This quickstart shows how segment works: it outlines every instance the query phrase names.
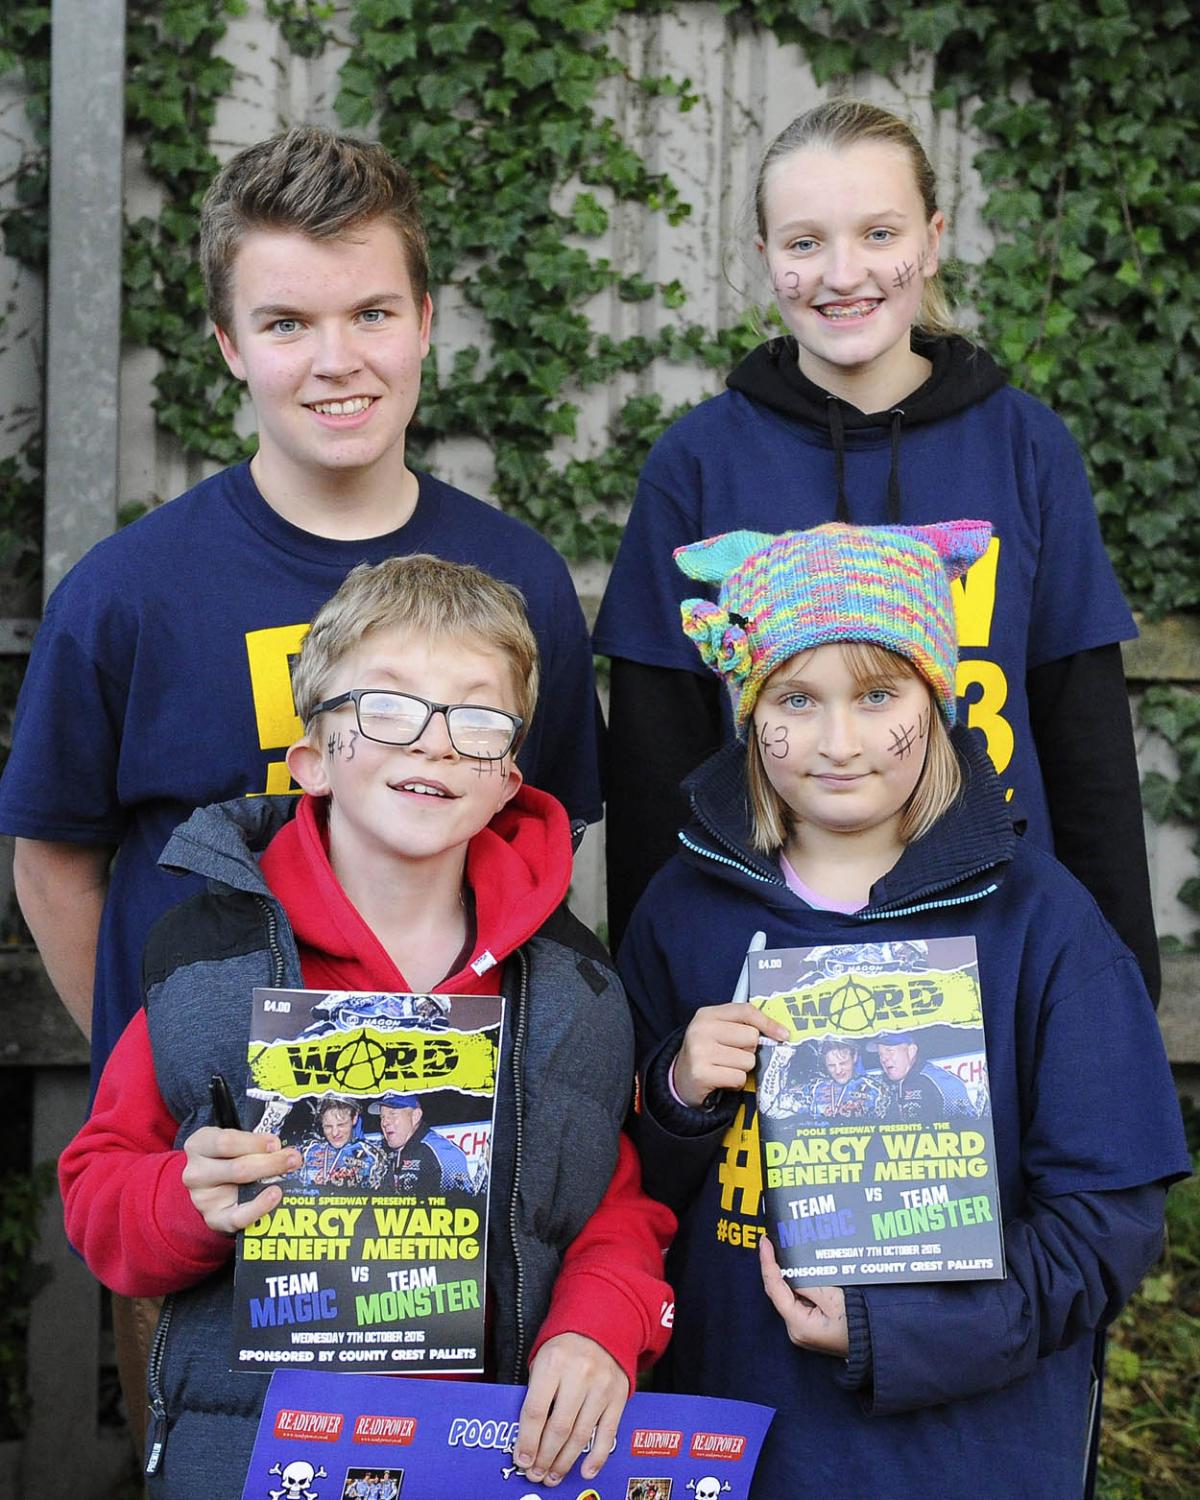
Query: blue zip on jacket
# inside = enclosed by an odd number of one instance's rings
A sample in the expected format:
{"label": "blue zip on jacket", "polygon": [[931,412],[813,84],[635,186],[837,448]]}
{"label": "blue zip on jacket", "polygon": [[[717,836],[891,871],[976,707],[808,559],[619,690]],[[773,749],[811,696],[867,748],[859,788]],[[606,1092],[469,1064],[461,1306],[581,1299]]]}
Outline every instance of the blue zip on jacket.
{"label": "blue zip on jacket", "polygon": [[[667,1265],[677,1296],[674,1339],[656,1383],[666,1389],[757,1400],[777,1407],[751,1493],[758,1500],[858,1500],[881,1491],[892,1500],[1067,1500],[1082,1494],[1094,1334],[1114,1318],[1160,1250],[1165,1185],[1191,1170],[1173,1082],[1139,969],[1082,886],[1050,856],[1016,836],[996,775],[971,733],[953,733],[966,784],[958,803],[874,885],[866,909],[851,915],[812,909],[786,887],[776,864],[749,847],[744,745],[723,748],[686,783],[694,815],[677,854],[652,882],[632,918],[618,961],[633,1010],[644,1096],[638,1130],[647,1186],[680,1212],[681,1228]],[[754,1093],[725,1094],[714,1111],[692,1110],[673,1100],[666,1075],[694,1010],[730,999],[754,931],[765,931],[767,948],[972,935],[978,950],[1007,1272],[1004,1281],[871,1285],[847,1290],[848,1360],[795,1348],[764,1292],[758,1265],[761,1177]]]}

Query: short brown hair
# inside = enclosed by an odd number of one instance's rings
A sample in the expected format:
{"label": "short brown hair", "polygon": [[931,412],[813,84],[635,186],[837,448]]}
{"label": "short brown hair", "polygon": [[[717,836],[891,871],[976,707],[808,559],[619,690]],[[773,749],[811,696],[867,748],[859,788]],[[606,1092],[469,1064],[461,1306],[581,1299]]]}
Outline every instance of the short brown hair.
{"label": "short brown hair", "polygon": [[209,314],[215,324],[228,331],[231,323],[231,272],[242,238],[257,229],[294,231],[318,240],[334,239],[381,219],[392,223],[400,236],[416,302],[423,301],[429,282],[428,250],[415,185],[407,171],[379,144],[358,141],[315,126],[305,124],[239,151],[220,171],[206,193],[201,210],[200,257]]}
{"label": "short brown hair", "polygon": [[361,1102],[357,1099],[331,1094],[326,1094],[319,1101],[316,1107],[316,1118],[322,1121],[326,1113],[336,1110],[346,1112],[359,1117],[362,1112]]}
{"label": "short brown hair", "polygon": [[[864,142],[896,146],[907,154],[928,223],[938,211],[936,177],[928,157],[912,127],[902,118],[870,102],[851,98],[840,98],[820,104],[794,119],[769,145],[763,157],[755,184],[754,207],[758,235],[766,240],[766,191],[769,169],[796,151],[811,147],[839,150]],[[960,331],[948,295],[938,273],[926,278],[916,326],[927,334],[948,334]]]}
{"label": "short brown hair", "polygon": [[524,720],[517,745],[527,732],[536,706],[539,676],[538,649],[519,590],[468,564],[453,563],[427,554],[413,554],[353,568],[331,599],[316,613],[291,677],[297,713],[307,732],[316,704],[322,701],[331,672],[346,655],[377,630],[399,628],[436,640],[468,638],[503,654],[511,665],[516,713]]}
{"label": "short brown hair", "polygon": [[[860,691],[906,676],[925,682],[929,695],[929,734],[924,765],[919,780],[902,812],[899,834],[905,844],[922,837],[953,804],[961,789],[963,775],[934,691],[909,659],[872,642],[844,642],[845,658]],[[752,846],[762,853],[774,855],[783,847],[796,822],[793,813],[768,779],[752,720],[747,738],[747,784]]]}

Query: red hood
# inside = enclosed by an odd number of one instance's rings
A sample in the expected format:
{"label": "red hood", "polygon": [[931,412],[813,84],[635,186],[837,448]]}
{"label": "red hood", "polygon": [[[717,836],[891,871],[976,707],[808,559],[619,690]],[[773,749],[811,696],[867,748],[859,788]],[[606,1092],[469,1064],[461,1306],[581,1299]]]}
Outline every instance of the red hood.
{"label": "red hood", "polygon": [[[477,963],[489,952],[495,964],[484,963],[480,974],[468,964],[457,974],[448,976],[436,988],[447,993],[495,993],[499,981],[499,963],[536,932],[566,896],[573,866],[568,818],[561,804],[551,795],[525,785],[467,846],[466,879],[475,899],[477,931],[470,962]],[[329,863],[324,800],[303,795],[295,817],[274,837],[261,859],[261,871],[269,887],[283,905],[299,945],[306,984],[313,987],[410,989],[409,985],[339,885]]]}

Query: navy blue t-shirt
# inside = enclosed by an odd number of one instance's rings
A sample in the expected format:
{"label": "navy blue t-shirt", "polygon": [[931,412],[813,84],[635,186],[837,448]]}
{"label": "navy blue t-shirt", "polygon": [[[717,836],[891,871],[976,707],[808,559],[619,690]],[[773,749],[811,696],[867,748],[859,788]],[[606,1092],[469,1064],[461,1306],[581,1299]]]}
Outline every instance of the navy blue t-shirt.
{"label": "navy blue t-shirt", "polygon": [[93,1077],[98,1073],[140,1000],[140,952],[152,922],[199,883],[160,871],[155,863],[172,829],[198,806],[235,797],[293,791],[283,754],[301,732],[292,698],[289,668],[313,615],[356,564],[422,551],[479,567],[521,589],[539,646],[542,675],[538,709],[518,759],[528,781],[562,800],[571,816],[596,821],[603,814],[598,762],[599,717],[586,624],[566,565],[553,548],[526,525],[425,474],[419,475],[419,498],[409,522],[390,534],[354,542],[323,539],[289,524],[265,503],[245,463],[218,474],[94,547],[55,589],[36,640],[17,708],[13,750],[0,785],[0,831],[39,840],[119,847],[101,926],[93,1017]]}
{"label": "navy blue t-shirt", "polygon": [[[953,588],[959,624],[958,706],[963,722],[984,732],[993,764],[1041,848],[1053,845],[1024,684],[1029,669],[1137,635],[1102,542],[1078,446],[1059,417],[1035,399],[1007,385],[953,415],[905,429],[899,455],[904,525],[971,517],[991,521],[995,533],[988,551]],[[680,626],[679,602],[706,591],[675,567],[673,548],[740,527],[774,533],[830,522],[838,489],[834,447],[828,432],[781,414],[733,389],[701,404],[668,429],[648,457],[594,632],[597,652],[648,665],[708,673]],[[856,524],[885,524],[891,449],[887,430],[872,428],[845,433],[845,482]]]}

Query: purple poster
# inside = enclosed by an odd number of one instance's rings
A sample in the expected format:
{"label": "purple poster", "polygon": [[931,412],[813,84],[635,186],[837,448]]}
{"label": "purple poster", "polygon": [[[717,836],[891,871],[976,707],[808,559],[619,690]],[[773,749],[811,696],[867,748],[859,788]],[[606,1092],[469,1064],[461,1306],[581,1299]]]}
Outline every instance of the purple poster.
{"label": "purple poster", "polygon": [[614,1448],[600,1474],[588,1482],[579,1477],[579,1463],[557,1487],[536,1485],[514,1466],[512,1457],[524,1387],[284,1370],[272,1376],[242,1500],[520,1500],[555,1496],[562,1500],[745,1500],[772,1408],[743,1402],[647,1393],[634,1393],[624,1410]]}

